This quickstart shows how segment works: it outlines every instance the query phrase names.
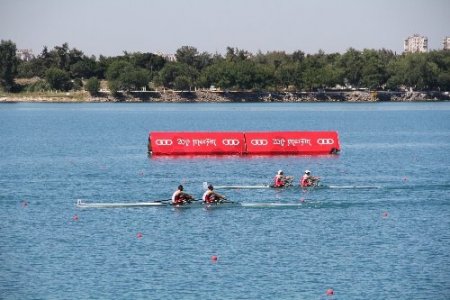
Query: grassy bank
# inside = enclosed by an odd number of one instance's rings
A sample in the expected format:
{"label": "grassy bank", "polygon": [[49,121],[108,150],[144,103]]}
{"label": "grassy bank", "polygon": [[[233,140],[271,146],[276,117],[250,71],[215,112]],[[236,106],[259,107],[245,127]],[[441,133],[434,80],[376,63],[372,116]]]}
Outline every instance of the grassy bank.
{"label": "grassy bank", "polygon": [[82,91],[60,92],[51,91],[37,92],[27,92],[11,93],[1,92],[0,90],[0,101],[7,102],[5,101],[18,102],[73,102],[86,102],[92,100],[88,92]]}

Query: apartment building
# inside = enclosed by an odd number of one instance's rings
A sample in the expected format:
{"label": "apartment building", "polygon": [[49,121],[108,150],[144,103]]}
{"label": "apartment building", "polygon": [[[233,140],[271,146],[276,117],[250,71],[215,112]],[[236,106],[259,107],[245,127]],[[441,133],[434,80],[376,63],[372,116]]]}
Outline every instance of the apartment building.
{"label": "apartment building", "polygon": [[404,52],[410,53],[421,52],[427,52],[428,50],[428,38],[424,36],[421,36],[417,34],[408,37],[404,42]]}
{"label": "apartment building", "polygon": [[446,50],[450,50],[450,36],[448,36],[444,38],[443,43],[443,49]]}

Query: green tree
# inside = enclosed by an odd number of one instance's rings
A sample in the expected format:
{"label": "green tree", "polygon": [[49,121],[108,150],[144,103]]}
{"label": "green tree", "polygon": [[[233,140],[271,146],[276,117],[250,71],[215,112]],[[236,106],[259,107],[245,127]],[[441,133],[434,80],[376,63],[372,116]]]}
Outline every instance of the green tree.
{"label": "green tree", "polygon": [[11,91],[14,85],[14,80],[17,73],[18,60],[16,56],[16,45],[11,41],[7,41],[1,40],[0,45],[0,86],[7,91]]}
{"label": "green tree", "polygon": [[147,70],[140,68],[136,68],[132,67],[134,68],[125,69],[123,73],[120,75],[119,80],[121,84],[121,88],[128,91],[135,90],[140,90],[141,88],[145,88],[147,87],[150,80],[150,74]]}
{"label": "green tree", "polygon": [[320,51],[316,54],[306,56],[303,62],[304,69],[301,74],[301,81],[304,85],[304,87],[310,90],[314,90],[320,88],[332,87],[339,83],[340,83],[340,71],[338,67],[336,67],[336,62],[338,59],[338,55],[333,54],[327,55],[322,51]]}
{"label": "green tree", "polygon": [[450,51],[446,50],[442,50],[440,51],[431,51],[428,55],[429,60],[437,65],[439,69],[437,79],[437,88],[441,90],[450,91]]}
{"label": "green tree", "polygon": [[129,55],[125,57],[133,66],[144,69],[150,72],[151,79],[153,79],[159,70],[161,70],[164,66],[166,62],[166,60],[161,56],[151,53],[142,53],[136,52],[138,53],[127,54]]}
{"label": "green tree", "polygon": [[195,67],[196,65],[196,58],[199,54],[197,49],[195,47],[189,46],[183,46],[177,50],[175,56],[177,60],[177,62],[186,64],[187,65]]}
{"label": "green tree", "polygon": [[106,75],[110,89],[114,94],[121,90],[127,91],[140,89],[147,86],[149,82],[150,78],[150,73],[146,70],[141,68],[135,67],[129,62],[124,60],[116,60],[109,66],[107,70]]}
{"label": "green tree", "polygon": [[296,81],[299,74],[298,73],[298,64],[287,63],[282,65],[275,71],[275,76],[276,84],[282,86],[286,89],[287,89],[292,85],[296,85]]}
{"label": "green tree", "polygon": [[[178,83],[188,81],[190,90],[195,83],[199,75],[198,71],[194,68],[184,63],[176,62],[170,62],[163,67],[159,73],[159,82],[164,86],[168,88],[175,88]],[[179,80],[177,84],[176,84],[177,77],[179,77],[181,76],[184,78]]]}
{"label": "green tree", "polygon": [[46,79],[51,88],[54,89],[63,91],[67,91],[71,89],[72,87],[72,83],[69,76],[68,72],[65,71],[58,68],[51,68],[46,71]]}
{"label": "green tree", "polygon": [[390,65],[389,69],[391,76],[388,82],[388,87],[392,88],[396,88],[403,86],[417,90],[427,90],[437,88],[438,86],[440,71],[438,65],[434,62],[428,59],[428,53],[410,53],[404,55]]}
{"label": "green tree", "polygon": [[182,75],[176,77],[173,83],[173,88],[176,90],[186,90],[190,89],[191,85],[190,78],[184,75]]}
{"label": "green tree", "polygon": [[226,50],[226,54],[225,58],[227,61],[236,62],[245,60],[250,58],[253,55],[251,53],[245,50],[240,49],[231,47],[227,47]]}
{"label": "green tree", "polygon": [[175,57],[179,63],[183,63],[200,71],[211,64],[214,61],[210,54],[206,52],[200,53],[198,51],[195,47],[189,46],[183,46],[176,51]]}
{"label": "green tree", "polygon": [[365,87],[371,89],[375,89],[380,88],[385,85],[388,79],[387,66],[389,62],[394,56],[392,51],[382,50],[364,49],[362,53],[362,59],[363,63],[361,73],[361,84]]}
{"label": "green tree", "polygon": [[228,61],[222,60],[211,65],[204,69],[201,75],[201,86],[208,88],[213,85],[218,88],[224,89],[228,89],[232,87],[235,83],[234,70],[234,63]]}
{"label": "green tree", "polygon": [[91,95],[97,95],[100,88],[100,81],[95,77],[91,77],[86,81],[85,88]]}
{"label": "green tree", "polygon": [[98,72],[98,66],[95,57],[87,58],[89,57],[83,57],[83,58],[79,60],[73,64],[70,65],[70,72],[73,78],[88,78],[96,76]]}
{"label": "green tree", "polygon": [[339,66],[342,70],[344,75],[343,82],[357,88],[361,85],[362,73],[363,61],[361,57],[361,52],[358,51],[350,47],[341,57],[339,61]]}

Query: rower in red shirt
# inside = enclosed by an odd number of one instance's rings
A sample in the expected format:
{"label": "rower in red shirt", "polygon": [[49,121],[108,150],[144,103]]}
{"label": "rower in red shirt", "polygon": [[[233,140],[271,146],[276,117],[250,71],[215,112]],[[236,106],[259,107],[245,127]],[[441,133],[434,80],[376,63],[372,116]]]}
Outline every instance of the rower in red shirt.
{"label": "rower in red shirt", "polygon": [[305,170],[304,174],[301,179],[300,183],[301,187],[308,187],[317,185],[318,182],[320,178],[311,175],[311,171],[307,170]]}
{"label": "rower in red shirt", "polygon": [[210,184],[209,183],[207,191],[204,193],[202,198],[204,203],[216,203],[221,202],[224,200],[226,200],[226,197],[214,191],[214,187]]}
{"label": "rower in red shirt", "polygon": [[174,192],[172,196],[171,203],[173,205],[182,205],[186,203],[190,203],[193,199],[193,197],[183,191],[184,189],[182,185],[178,185],[178,190]]}
{"label": "rower in red shirt", "polygon": [[284,187],[290,185],[293,179],[293,177],[291,176],[285,176],[283,171],[281,170],[279,170],[274,178],[274,182],[273,187],[277,188]]}

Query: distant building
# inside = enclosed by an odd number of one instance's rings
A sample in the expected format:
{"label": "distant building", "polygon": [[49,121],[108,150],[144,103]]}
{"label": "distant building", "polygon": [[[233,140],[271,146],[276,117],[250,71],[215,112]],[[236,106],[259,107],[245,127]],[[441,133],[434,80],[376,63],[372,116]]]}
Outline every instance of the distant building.
{"label": "distant building", "polygon": [[162,57],[168,61],[171,62],[175,62],[177,60],[175,54],[167,54],[163,53],[160,51],[159,51],[155,54]]}
{"label": "distant building", "polygon": [[443,49],[446,50],[450,50],[450,36],[448,36],[444,38],[443,45]]}
{"label": "distant building", "polygon": [[32,49],[19,49],[16,51],[16,55],[20,60],[27,61],[28,61],[34,58],[35,57],[33,53]]}
{"label": "distant building", "polygon": [[407,38],[404,42],[404,52],[410,53],[421,52],[427,52],[428,50],[428,38],[424,36],[421,36],[417,34],[414,34],[414,35]]}

